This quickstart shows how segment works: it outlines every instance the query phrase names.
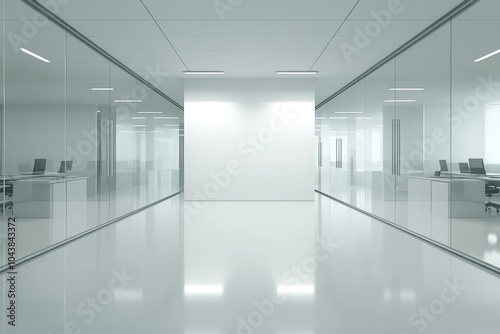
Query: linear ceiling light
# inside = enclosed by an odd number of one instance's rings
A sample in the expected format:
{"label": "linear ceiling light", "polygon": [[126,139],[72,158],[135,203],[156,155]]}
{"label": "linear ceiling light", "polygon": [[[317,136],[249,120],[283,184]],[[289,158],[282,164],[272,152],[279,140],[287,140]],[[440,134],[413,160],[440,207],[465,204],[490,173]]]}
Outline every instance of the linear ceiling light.
{"label": "linear ceiling light", "polygon": [[480,58],[477,59],[473,62],[481,62],[481,61],[493,56],[499,53],[500,53],[500,49],[498,50],[497,50]]}
{"label": "linear ceiling light", "polygon": [[423,91],[426,89],[422,88],[389,88],[389,91]]}
{"label": "linear ceiling light", "polygon": [[91,88],[92,91],[114,91],[114,88],[108,88],[104,87],[100,88],[99,87],[95,88]]}
{"label": "linear ceiling light", "polygon": [[318,71],[277,71],[276,74],[279,75],[314,75],[318,74]]}
{"label": "linear ceiling light", "polygon": [[223,71],[185,71],[184,74],[187,75],[223,75],[226,73]]}
{"label": "linear ceiling light", "polygon": [[335,112],[335,114],[363,114],[363,112]]}
{"label": "linear ceiling light", "polygon": [[50,61],[30,51],[26,49],[22,48],[20,48],[21,51],[29,55],[45,62],[50,63]]}
{"label": "linear ceiling light", "polygon": [[170,120],[168,119],[176,120],[180,118],[178,117],[166,117],[160,116],[162,117],[154,117],[154,119],[161,120]]}
{"label": "linear ceiling light", "polygon": [[141,103],[144,101],[142,100],[128,100],[124,99],[126,100],[114,100],[115,103]]}
{"label": "linear ceiling light", "polygon": [[139,114],[163,114],[163,112],[150,112],[144,111],[140,111],[136,113]]}
{"label": "linear ceiling light", "polygon": [[385,100],[382,102],[387,103],[414,103],[417,101],[415,100]]}

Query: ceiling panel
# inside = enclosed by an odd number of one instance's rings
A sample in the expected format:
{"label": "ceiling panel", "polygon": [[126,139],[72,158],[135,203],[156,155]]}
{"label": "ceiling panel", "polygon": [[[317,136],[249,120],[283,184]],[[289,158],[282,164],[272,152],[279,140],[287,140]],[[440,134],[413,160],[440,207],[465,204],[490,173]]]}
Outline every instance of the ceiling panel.
{"label": "ceiling panel", "polygon": [[78,21],[70,20],[68,23],[87,37],[104,37],[108,36],[115,37],[127,37],[131,36],[136,37],[148,36],[153,37],[161,37],[163,36],[154,21],[150,20],[138,21],[139,20],[129,21],[124,20],[104,21],[86,21],[88,20]]}
{"label": "ceiling panel", "polygon": [[205,61],[210,62],[214,61],[229,62],[236,60],[243,62],[289,61],[300,61],[313,63],[320,53],[319,51],[297,51],[293,52],[285,51],[202,51],[182,51],[182,59],[187,62]]}
{"label": "ceiling panel", "polygon": [[[390,22],[387,26],[383,27],[379,25],[380,29],[373,29],[369,22],[371,21],[348,20],[344,24],[335,37],[354,37],[358,35],[362,32],[372,40],[376,39],[380,36],[386,37],[397,36],[412,37],[431,25],[435,21],[429,20],[394,21]],[[379,32],[375,34],[374,32]]]}
{"label": "ceiling panel", "polygon": [[236,73],[244,73],[270,75],[274,76],[277,70],[309,70],[311,63],[309,62],[293,62],[287,61],[273,62],[269,61],[263,62],[241,62],[236,60],[231,62],[192,62],[188,63],[190,70],[194,70],[210,68],[214,70],[223,69],[227,74]]}
{"label": "ceiling panel", "polygon": [[321,37],[331,37],[343,22],[330,20],[326,21],[265,21],[261,20],[245,21],[203,21],[157,21],[164,32],[170,37]]}
{"label": "ceiling panel", "polygon": [[[235,5],[229,5],[225,11],[216,8],[217,1],[193,0],[159,1],[157,0],[143,0],[157,20],[189,20],[209,19],[218,20],[222,19],[229,20],[250,20],[254,19],[261,20],[317,20],[321,19],[328,20],[343,20],[355,4],[357,0],[344,0],[340,1],[324,0],[293,1],[287,0],[248,0],[234,1]],[[225,4],[231,4],[226,1]]]}
{"label": "ceiling panel", "polygon": [[174,51],[170,45],[165,39],[164,37],[115,37],[107,36],[109,37],[93,37],[92,40],[94,42],[105,50],[111,53],[116,52],[122,52],[138,50],[143,51]]}
{"label": "ceiling panel", "polygon": [[170,40],[178,52],[187,51],[219,51],[223,52],[228,51],[314,51],[321,51],[326,45],[330,38],[326,37],[237,37],[228,37],[226,38],[212,37],[203,38],[199,37],[172,37]]}
{"label": "ceiling panel", "polygon": [[180,62],[180,61],[177,55],[174,51],[160,51],[140,50],[135,51],[121,51],[113,52],[113,56],[118,59],[124,62],[134,62],[138,61],[149,62],[153,65],[158,62]]}
{"label": "ceiling panel", "polygon": [[[409,0],[390,1],[386,0],[371,0],[367,1],[360,1],[359,5],[356,7],[349,19],[352,20],[363,20],[365,21],[378,20],[386,16],[389,21],[406,20],[432,20],[434,21],[443,16],[453,8],[459,5],[464,0],[448,0],[444,1],[428,0],[421,0],[417,1]],[[399,2],[400,6],[394,6],[391,4]],[[385,14],[390,12],[390,17]]]}
{"label": "ceiling panel", "polygon": [[73,0],[69,1],[65,4],[60,4],[57,1],[57,6],[45,4],[53,4],[55,1],[45,1],[37,0],[54,13],[67,21],[74,20],[86,20],[90,21],[103,20],[107,21],[112,20],[149,20],[150,16],[139,0]]}
{"label": "ceiling panel", "polygon": [[[142,0],[158,23],[154,22],[140,0],[72,0],[58,8],[51,8],[54,12],[109,53],[177,101],[183,104],[183,84],[185,67],[179,55],[190,70],[225,70],[229,77],[272,77],[276,70],[308,70],[315,63],[314,69],[321,71],[317,77],[316,94],[319,103],[399,47],[463,0],[436,1],[432,0],[400,0],[401,10],[395,14],[372,36],[366,46],[359,47],[359,51],[348,60],[340,47],[347,43],[356,46],[355,38],[359,31],[374,26],[376,19],[374,14],[388,8],[389,0],[361,0],[350,16],[344,21],[358,0],[311,0],[307,1],[269,0],[214,1],[210,0]],[[17,29],[21,29],[19,18],[28,10],[9,1],[7,7],[18,16]],[[33,42],[32,46],[51,55],[51,44]],[[83,60],[84,53],[77,46],[73,51],[73,59]],[[491,25],[484,24],[485,36],[495,37]],[[229,5],[223,13],[214,4],[223,2]],[[459,27],[457,32],[474,38],[473,33]],[[57,36],[57,31],[47,29],[45,33]],[[161,73],[161,81],[156,80],[152,73]],[[483,8],[480,12],[488,11],[493,12],[495,8]],[[474,54],[473,50],[466,50],[467,55]],[[475,18],[473,13],[468,15],[469,19]],[[55,51],[61,46],[55,45]],[[58,43],[55,38],[51,43]]]}

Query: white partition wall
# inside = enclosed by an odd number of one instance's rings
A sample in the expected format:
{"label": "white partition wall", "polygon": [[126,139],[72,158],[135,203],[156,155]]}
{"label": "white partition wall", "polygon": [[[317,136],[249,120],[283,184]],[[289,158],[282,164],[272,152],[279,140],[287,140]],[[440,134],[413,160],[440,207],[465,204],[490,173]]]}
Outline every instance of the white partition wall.
{"label": "white partition wall", "polygon": [[286,78],[273,80],[246,80],[219,78],[195,78],[186,80],[185,93],[185,200],[314,200],[314,113],[315,107],[314,84],[312,80]]}

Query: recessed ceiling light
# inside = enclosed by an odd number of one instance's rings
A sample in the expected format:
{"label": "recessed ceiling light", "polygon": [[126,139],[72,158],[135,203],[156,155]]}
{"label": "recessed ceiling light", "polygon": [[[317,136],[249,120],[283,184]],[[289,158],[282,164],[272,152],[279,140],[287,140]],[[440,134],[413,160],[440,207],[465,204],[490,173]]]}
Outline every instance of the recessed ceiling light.
{"label": "recessed ceiling light", "polygon": [[500,49],[498,50],[497,50],[480,58],[477,59],[473,62],[479,62],[495,55],[499,53],[500,53]]}
{"label": "recessed ceiling light", "polygon": [[114,91],[114,88],[106,88],[102,87],[104,88],[91,88],[92,91]]}
{"label": "recessed ceiling light", "polygon": [[160,120],[175,119],[179,119],[179,117],[165,117],[162,116],[158,117],[154,117],[154,119]]}
{"label": "recessed ceiling light", "polygon": [[417,101],[415,100],[385,100],[382,102],[387,103],[414,103]]}
{"label": "recessed ceiling light", "polygon": [[226,73],[223,71],[185,71],[184,74],[187,75],[223,75]]}
{"label": "recessed ceiling light", "polygon": [[167,124],[164,126],[169,127],[179,127],[178,123],[177,125],[171,124]]}
{"label": "recessed ceiling light", "polygon": [[318,74],[318,71],[277,71],[276,74],[279,75],[314,75]]}
{"label": "recessed ceiling light", "polygon": [[133,120],[144,120],[147,118],[145,117],[132,117]]}
{"label": "recessed ceiling light", "polygon": [[125,99],[121,100],[117,99],[119,100],[114,100],[115,103],[141,103],[144,101],[142,100],[129,100]]}
{"label": "recessed ceiling light", "polygon": [[389,88],[389,91],[423,91],[426,89],[422,88]]}
{"label": "recessed ceiling light", "polygon": [[136,113],[139,114],[163,114],[163,112],[150,112],[144,111],[140,111]]}
{"label": "recessed ceiling light", "polygon": [[43,61],[47,63],[50,63],[50,61],[45,58],[42,57],[26,49],[22,48],[20,48],[21,51],[33,57]]}
{"label": "recessed ceiling light", "polygon": [[146,127],[146,125],[139,125],[134,124],[134,125],[131,126],[135,127]]}

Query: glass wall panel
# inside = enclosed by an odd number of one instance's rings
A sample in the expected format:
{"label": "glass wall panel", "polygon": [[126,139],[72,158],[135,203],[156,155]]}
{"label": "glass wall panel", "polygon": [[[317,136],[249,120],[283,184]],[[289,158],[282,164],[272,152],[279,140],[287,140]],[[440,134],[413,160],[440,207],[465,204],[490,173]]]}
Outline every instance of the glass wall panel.
{"label": "glass wall panel", "polygon": [[106,152],[109,148],[109,138],[112,133],[109,122],[111,114],[110,105],[110,95],[111,89],[109,79],[110,63],[73,37],[67,35],[67,63],[66,68],[67,84],[66,129],[67,142],[66,149],[66,161],[61,163],[59,169],[67,180],[68,196],[67,206],[68,218],[68,237],[80,233],[99,224],[109,221],[109,167],[110,159],[106,156]]}
{"label": "glass wall panel", "polygon": [[[439,160],[450,165],[450,135],[449,124],[446,119],[450,109],[450,24],[447,24],[396,58],[396,72],[395,103],[396,107],[398,164],[396,180],[396,222],[400,225],[441,243],[449,246],[450,220],[448,209],[449,200],[448,195],[453,185],[460,184],[461,180],[452,179],[449,171],[459,169],[453,164],[441,171]],[[444,175],[434,176],[435,171],[440,171]]]}
{"label": "glass wall panel", "polygon": [[331,170],[332,194],[343,201],[359,207],[365,207],[364,192],[365,143],[364,136],[366,118],[365,111],[365,83],[363,79],[362,81],[358,83],[332,101],[332,112],[329,116],[330,124],[330,144],[334,154],[332,154],[335,166]]}
{"label": "glass wall panel", "polygon": [[332,162],[330,140],[330,129],[331,125],[330,121],[331,107],[331,102],[316,110],[316,118],[315,122],[316,126],[315,131],[318,154],[318,159],[317,163],[318,169],[317,181],[318,185],[318,190],[326,194],[331,195],[330,190],[330,171],[332,167]]}
{"label": "glass wall panel", "polygon": [[[498,147],[500,120],[500,55],[491,53],[499,49],[498,40],[500,28],[500,21],[496,12],[498,1],[483,0],[453,21],[452,27],[452,111],[448,118],[452,133],[452,146],[451,157],[453,170],[463,177],[463,184],[453,185],[451,206],[452,222],[452,247],[460,251],[500,268],[500,246],[497,239],[500,234],[500,193],[500,151]],[[470,173],[460,173],[459,163],[469,168]]]}
{"label": "glass wall panel", "polygon": [[318,169],[318,184],[323,192],[435,241],[500,268],[500,245],[498,241],[500,233],[500,157],[497,146],[500,121],[500,62],[496,42],[500,28],[500,20],[494,15],[497,4],[494,0],[482,0],[377,70],[318,110],[317,121],[318,151],[327,163]]}
{"label": "glass wall panel", "polygon": [[145,95],[143,87],[139,85],[137,81],[115,65],[111,65],[110,76],[110,85],[115,89],[111,93],[111,121],[116,123],[111,127],[116,128],[115,136],[111,135],[109,146],[109,156],[117,162],[110,166],[111,190],[111,205],[110,210],[112,218],[121,216],[139,207],[140,178],[141,168],[147,162],[140,157],[145,158],[145,141],[142,137],[146,136],[146,126],[138,111],[140,103],[144,103]]}
{"label": "glass wall panel", "polygon": [[367,153],[365,167],[368,175],[366,185],[370,189],[367,193],[366,203],[366,209],[384,219],[395,222],[396,181],[395,154],[395,102],[395,92],[390,89],[395,87],[395,61],[390,61],[366,78],[366,108],[367,126],[365,135],[367,148]]}
{"label": "glass wall panel", "polygon": [[173,194],[180,189],[183,118],[182,110],[139,82],[133,77],[20,1],[1,1],[0,31],[3,38],[1,57],[0,107],[1,207],[3,223],[0,232],[0,267],[6,263],[6,217],[13,216],[17,219],[17,260]]}
{"label": "glass wall panel", "polygon": [[[8,187],[6,191],[11,197],[17,224],[18,248],[18,258],[22,257],[65,239],[67,234],[66,225],[66,181],[57,174],[61,160],[66,161],[65,110],[66,97],[65,56],[65,32],[53,24],[44,20],[29,8],[19,1],[7,1],[6,6],[6,19],[5,29],[11,34],[6,38],[5,61],[5,115],[4,134],[5,166],[4,173]],[[38,18],[40,27],[26,24],[26,18]]]}
{"label": "glass wall panel", "polygon": [[[7,261],[6,255],[7,245],[7,239],[8,219],[12,214],[10,208],[10,200],[6,193],[5,174],[5,167],[4,144],[3,146],[4,138],[4,96],[3,91],[4,93],[4,56],[5,52],[4,43],[0,43],[0,60],[1,64],[0,69],[0,143],[0,199],[1,213],[0,218],[0,267],[4,265]],[[4,0],[0,0],[0,7],[2,10],[0,13],[0,35],[3,41],[5,37],[4,29],[5,11],[3,11],[4,5]]]}

